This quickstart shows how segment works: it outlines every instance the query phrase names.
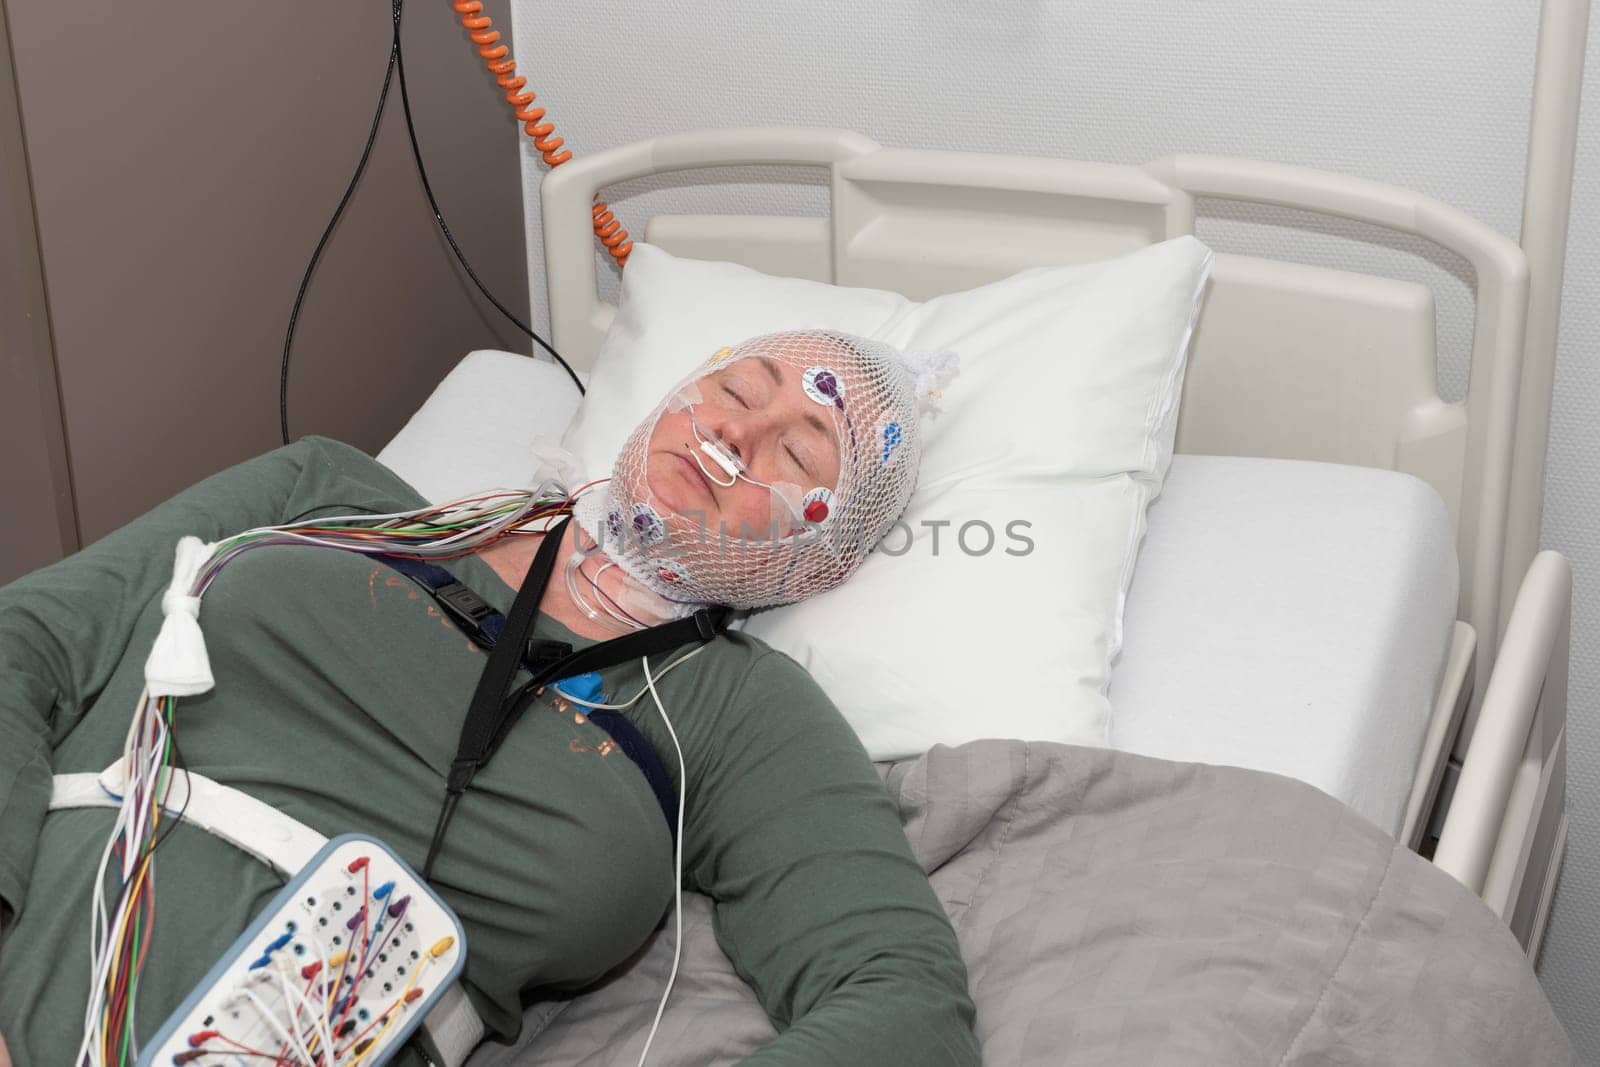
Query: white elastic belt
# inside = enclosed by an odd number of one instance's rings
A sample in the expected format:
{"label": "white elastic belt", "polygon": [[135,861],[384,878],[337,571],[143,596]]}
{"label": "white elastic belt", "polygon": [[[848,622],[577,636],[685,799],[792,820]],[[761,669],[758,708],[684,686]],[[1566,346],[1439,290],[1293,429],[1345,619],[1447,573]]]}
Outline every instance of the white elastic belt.
{"label": "white elastic belt", "polygon": [[[241,791],[196,773],[173,769],[163,809],[225,841],[273,869],[286,878],[298,872],[328,841],[324,835],[277,809]],[[459,982],[444,994],[422,1024],[446,1067],[459,1067],[487,1031]],[[89,807],[120,807],[127,776],[121,759],[100,773],[55,774],[49,810]]]}
{"label": "white elastic belt", "polygon": [[[277,809],[241,791],[195,773],[174,769],[163,805],[165,812],[182,815],[182,819],[237,847],[287,877],[299,871],[326,842],[327,838]],[[120,807],[126,780],[122,759],[101,772],[55,775],[49,810],[80,807]]]}

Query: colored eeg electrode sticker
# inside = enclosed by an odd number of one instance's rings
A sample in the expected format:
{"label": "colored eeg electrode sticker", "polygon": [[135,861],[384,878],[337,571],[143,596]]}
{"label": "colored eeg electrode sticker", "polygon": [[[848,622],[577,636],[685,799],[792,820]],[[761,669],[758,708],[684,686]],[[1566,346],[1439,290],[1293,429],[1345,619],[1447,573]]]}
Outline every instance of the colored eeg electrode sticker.
{"label": "colored eeg electrode sticker", "polygon": [[666,582],[675,584],[683,580],[688,572],[682,563],[676,560],[668,558],[657,558],[649,561],[649,565],[653,568],[657,577]]}
{"label": "colored eeg electrode sticker", "polygon": [[824,367],[810,367],[803,373],[802,380],[803,389],[812,400],[824,406],[843,408],[842,383],[834,372]]}
{"label": "colored eeg electrode sticker", "polygon": [[825,523],[833,512],[834,493],[826,487],[817,487],[809,492],[802,498],[801,513],[806,522],[816,525]]}
{"label": "colored eeg electrode sticker", "polygon": [[731,347],[725,346],[712,353],[705,362],[704,366],[713,366],[724,361],[732,354],[733,350]]}
{"label": "colored eeg electrode sticker", "polygon": [[667,530],[658,512],[647,503],[639,502],[632,505],[631,512],[631,525],[633,533],[648,545],[659,544],[667,535]]}
{"label": "colored eeg electrode sticker", "polygon": [[896,448],[901,442],[903,438],[902,430],[898,421],[891,420],[881,425],[879,442],[880,446],[880,464],[887,464]]}

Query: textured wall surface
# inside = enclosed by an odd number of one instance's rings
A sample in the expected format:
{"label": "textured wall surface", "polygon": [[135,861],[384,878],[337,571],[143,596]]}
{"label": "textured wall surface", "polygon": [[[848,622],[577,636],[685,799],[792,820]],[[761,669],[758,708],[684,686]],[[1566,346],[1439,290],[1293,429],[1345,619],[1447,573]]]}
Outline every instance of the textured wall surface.
{"label": "textured wall surface", "polygon": [[0,454],[7,458],[0,466],[0,498],[13,503],[7,512],[0,569],[0,582],[55,560],[80,546],[60,414],[57,385],[20,109],[18,105],[4,0],[0,0]]}
{"label": "textured wall surface", "polygon": [[[1410,187],[1460,207],[1511,237],[1518,236],[1538,12],[1537,0],[1418,0],[1403,5],[1370,0],[1328,5],[1251,0],[1179,5],[1153,0],[1095,0],[1090,3],[932,0],[723,2],[671,0],[649,6],[613,0],[563,7],[513,0],[517,53],[561,132],[578,153],[695,127],[795,124],[849,127],[890,146],[950,148],[1138,163],[1175,151],[1236,155],[1318,167]],[[1600,340],[1600,61],[1591,42],[1578,157],[1549,460],[1544,542],[1572,558],[1577,580],[1569,725],[1569,849],[1540,971],[1548,992],[1586,1059],[1600,1062],[1600,854],[1600,528],[1600,365],[1591,354]],[[1434,247],[1326,220],[1203,202],[1198,234],[1219,250],[1283,256],[1322,265],[1385,273],[1433,285],[1439,296],[1442,390],[1453,399],[1464,391],[1472,311],[1469,267]],[[815,175],[799,170],[775,182],[733,169],[611,190],[623,223],[641,231],[648,215],[663,210],[817,213],[827,194]],[[537,322],[546,322],[535,156],[523,147],[531,297]]]}

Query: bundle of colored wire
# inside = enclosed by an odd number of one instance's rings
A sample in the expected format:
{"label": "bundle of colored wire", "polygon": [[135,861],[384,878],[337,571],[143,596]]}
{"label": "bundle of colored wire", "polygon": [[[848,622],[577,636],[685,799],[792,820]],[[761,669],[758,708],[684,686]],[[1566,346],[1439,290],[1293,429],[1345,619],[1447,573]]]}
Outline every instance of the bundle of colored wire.
{"label": "bundle of colored wire", "polygon": [[[84,1035],[75,1063],[92,1067],[122,1066],[138,1059],[134,1020],[139,978],[149,947],[155,915],[153,892],[154,856],[173,773],[175,697],[151,698],[147,690],[138,698],[123,755],[124,786],[114,828],[99,863],[91,921],[91,984],[84,1022]],[[550,520],[570,513],[574,496],[551,483],[532,491],[497,491],[400,513],[332,516],[249,530],[218,542],[188,593],[200,598],[225,567],[244,552],[271,546],[313,545],[360,553],[442,561],[474,553],[509,535],[540,532]],[[111,881],[113,905],[107,908],[107,881]]]}
{"label": "bundle of colored wire", "polygon": [[[126,1064],[138,1056],[133,1030],[139,975],[151,940],[154,919],[153,862],[162,816],[160,799],[165,796],[171,774],[173,698],[154,700],[142,695],[123,750],[128,782],[110,841],[99,865],[93,901],[91,940],[92,990],[85,1017],[85,1031],[76,1062],[95,1065]],[[108,913],[105,894],[107,869],[116,861],[117,900]]]}
{"label": "bundle of colored wire", "polygon": [[514,533],[540,532],[529,527],[570,512],[571,498],[559,492],[500,491],[402,513],[324,517],[294,524],[253,529],[223,540],[202,572],[194,595],[201,595],[225,565],[247,550],[278,545],[311,545],[375,555],[396,555],[419,559],[446,560],[477,552],[503,537]]}

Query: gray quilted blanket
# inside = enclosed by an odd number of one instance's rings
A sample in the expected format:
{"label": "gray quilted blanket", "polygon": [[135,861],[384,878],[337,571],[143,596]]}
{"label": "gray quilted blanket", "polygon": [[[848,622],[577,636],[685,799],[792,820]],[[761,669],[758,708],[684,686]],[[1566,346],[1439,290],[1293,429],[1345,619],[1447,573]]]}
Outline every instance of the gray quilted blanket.
{"label": "gray quilted blanket", "polygon": [[[1239,769],[1172,763],[1105,750],[990,740],[881,768],[910,840],[950,917],[964,949],[986,1063],[997,1065],[1316,1064],[1553,1064],[1578,1062],[1516,941],[1486,907],[1453,880],[1323,793],[1290,779]],[[470,1065],[634,1065],[671,962],[671,924],[631,965],[603,986],[574,999],[535,1005],[516,1047],[485,1046]],[[772,1025],[713,940],[708,900],[686,898],[684,963],[649,1060],[657,1066],[731,1064],[773,1038]]]}

